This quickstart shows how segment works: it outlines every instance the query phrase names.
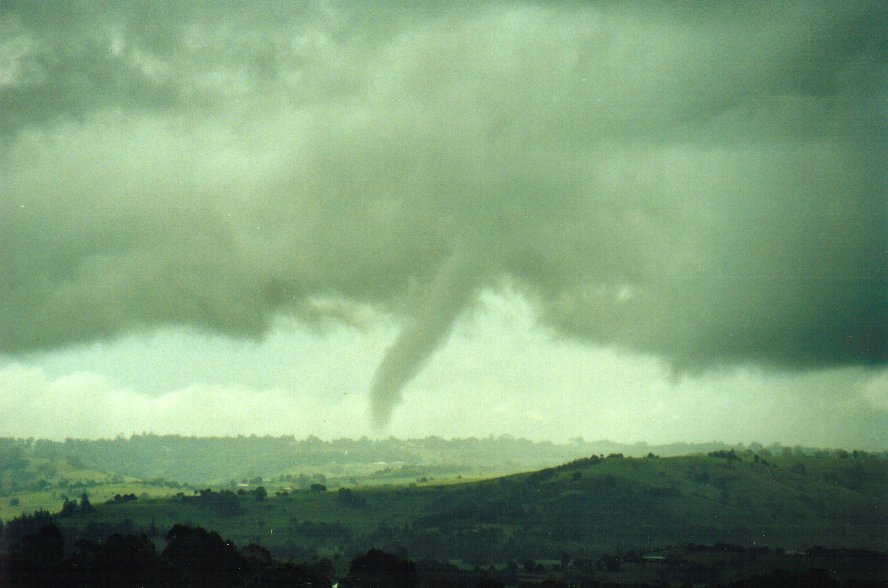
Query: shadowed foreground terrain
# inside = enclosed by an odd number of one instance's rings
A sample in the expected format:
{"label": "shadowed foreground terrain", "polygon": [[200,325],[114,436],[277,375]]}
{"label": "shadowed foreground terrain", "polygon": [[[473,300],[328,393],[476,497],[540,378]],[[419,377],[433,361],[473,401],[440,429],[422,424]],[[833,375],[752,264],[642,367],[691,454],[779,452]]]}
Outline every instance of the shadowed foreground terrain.
{"label": "shadowed foreground terrain", "polygon": [[649,552],[628,551],[602,555],[596,559],[562,557],[558,560],[524,560],[520,565],[512,559],[504,565],[464,567],[445,560],[423,559],[415,562],[404,556],[373,548],[354,557],[347,565],[325,558],[299,563],[275,560],[267,549],[255,543],[240,547],[213,531],[176,524],[165,535],[166,545],[160,551],[146,535],[112,534],[98,541],[79,539],[73,549],[65,552],[65,538],[48,515],[40,514],[27,521],[40,529],[21,538],[8,554],[0,554],[0,584],[7,586],[319,586],[368,587],[546,586],[550,587],[630,585],[809,586],[883,586],[888,572],[888,554],[865,550],[813,548],[803,553],[763,547],[746,548],[728,544],[674,546]]}

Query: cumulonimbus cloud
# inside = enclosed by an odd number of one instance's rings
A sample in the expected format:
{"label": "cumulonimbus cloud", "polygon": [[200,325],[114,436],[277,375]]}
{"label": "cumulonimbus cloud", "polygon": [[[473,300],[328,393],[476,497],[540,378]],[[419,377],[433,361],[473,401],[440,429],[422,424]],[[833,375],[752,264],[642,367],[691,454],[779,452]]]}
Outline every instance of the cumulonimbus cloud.
{"label": "cumulonimbus cloud", "polygon": [[384,423],[405,386],[480,289],[510,287],[531,300],[542,322],[561,335],[656,355],[685,370],[746,363],[795,368],[886,363],[886,284],[884,4],[878,3],[807,3],[737,7],[581,6],[534,5],[383,9],[372,5],[327,5],[249,11],[219,3],[210,8],[180,2],[152,6],[8,3],[0,14],[0,140],[0,351],[18,353],[73,344],[178,323],[239,336],[260,336],[280,314],[311,320],[331,309],[366,303],[403,321],[404,329],[383,360],[374,382],[375,420]]}

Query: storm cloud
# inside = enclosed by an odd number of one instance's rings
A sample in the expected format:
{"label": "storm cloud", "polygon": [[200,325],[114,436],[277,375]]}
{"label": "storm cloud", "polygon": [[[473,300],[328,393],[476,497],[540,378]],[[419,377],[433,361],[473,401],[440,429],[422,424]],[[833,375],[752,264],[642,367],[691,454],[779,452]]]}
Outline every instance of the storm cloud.
{"label": "storm cloud", "polygon": [[798,370],[857,365],[883,367],[888,359],[888,212],[886,208],[886,9],[883,3],[678,4],[544,3],[423,5],[391,3],[248,4],[3,2],[0,22],[0,353],[20,354],[179,325],[241,337],[261,337],[278,318],[349,321],[363,307],[403,325],[373,380],[374,420],[384,425],[405,386],[483,291],[515,291],[530,302],[541,324],[558,336],[661,358],[682,372],[741,365]]}

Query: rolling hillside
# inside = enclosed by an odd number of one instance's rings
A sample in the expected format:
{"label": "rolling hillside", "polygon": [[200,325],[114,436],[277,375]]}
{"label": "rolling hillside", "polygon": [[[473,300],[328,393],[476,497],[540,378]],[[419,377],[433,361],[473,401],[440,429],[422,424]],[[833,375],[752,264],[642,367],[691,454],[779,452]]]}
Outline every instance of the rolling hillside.
{"label": "rolling hillside", "polygon": [[178,522],[210,528],[240,544],[262,543],[280,558],[302,558],[316,554],[348,558],[372,545],[418,558],[455,559],[479,564],[531,558],[597,557],[602,553],[628,549],[649,550],[667,545],[724,543],[798,550],[815,546],[888,550],[888,515],[885,511],[888,461],[866,454],[791,455],[766,459],[756,454],[719,451],[705,455],[665,458],[588,457],[559,467],[472,483],[427,484],[290,491],[268,487],[268,495],[253,488],[207,490],[175,497],[142,499],[96,505],[97,512],[59,518],[60,524],[75,535],[94,539],[112,531],[145,532],[160,542],[166,529]]}
{"label": "rolling hillside", "polygon": [[629,456],[642,456],[652,451],[662,455],[682,455],[732,448],[724,443],[686,444],[652,447],[642,443],[627,445],[604,441],[587,442],[577,438],[568,443],[535,442],[510,436],[458,439],[431,437],[420,439],[338,439],[326,441],[311,436],[302,440],[289,436],[192,437],[144,434],[99,440],[68,439],[64,441],[0,439],[0,467],[5,453],[47,459],[65,459],[85,464],[94,469],[145,479],[161,478],[199,485],[215,485],[261,477],[266,479],[318,474],[331,478],[383,478],[391,481],[402,478],[497,475],[533,470],[594,454],[619,452]]}

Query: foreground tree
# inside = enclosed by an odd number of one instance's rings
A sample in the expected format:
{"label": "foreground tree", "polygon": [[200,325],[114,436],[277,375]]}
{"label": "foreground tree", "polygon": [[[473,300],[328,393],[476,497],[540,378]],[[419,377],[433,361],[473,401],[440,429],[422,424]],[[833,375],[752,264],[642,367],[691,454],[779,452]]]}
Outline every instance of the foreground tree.
{"label": "foreground tree", "polygon": [[54,586],[59,576],[59,570],[64,554],[64,539],[59,529],[54,523],[43,525],[36,533],[24,536],[12,549],[9,560],[11,586]]}
{"label": "foreground tree", "polygon": [[403,560],[392,554],[376,549],[370,549],[365,555],[356,557],[351,563],[346,585],[364,588],[410,588],[419,586],[419,578],[414,564],[408,560]]}
{"label": "foreground tree", "polygon": [[64,566],[63,575],[73,585],[83,586],[144,587],[169,585],[172,579],[170,567],[162,560],[153,543],[146,535],[123,535],[115,533],[109,536],[104,540],[95,542],[83,540],[77,542],[77,549]]}
{"label": "foreground tree", "polygon": [[175,571],[177,585],[190,586],[234,586],[242,584],[241,573],[243,569],[243,560],[232,543],[223,540],[218,533],[198,527],[194,528],[178,524],[173,526],[167,534],[167,545],[162,554],[163,558]]}

